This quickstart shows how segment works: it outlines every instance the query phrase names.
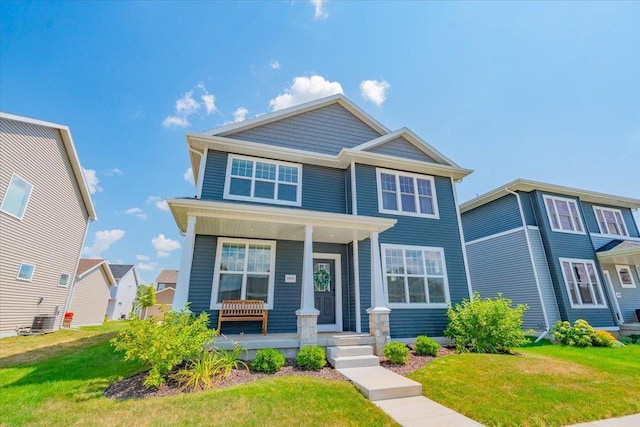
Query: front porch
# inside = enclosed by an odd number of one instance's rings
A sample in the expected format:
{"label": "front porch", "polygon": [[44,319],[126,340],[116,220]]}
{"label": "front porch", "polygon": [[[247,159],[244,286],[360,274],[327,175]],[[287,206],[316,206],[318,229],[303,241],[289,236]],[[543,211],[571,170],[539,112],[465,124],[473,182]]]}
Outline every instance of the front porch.
{"label": "front porch", "polygon": [[634,335],[636,336],[640,336],[640,322],[635,322],[633,323],[625,323],[621,325],[620,326],[620,335],[623,336],[630,336]]}

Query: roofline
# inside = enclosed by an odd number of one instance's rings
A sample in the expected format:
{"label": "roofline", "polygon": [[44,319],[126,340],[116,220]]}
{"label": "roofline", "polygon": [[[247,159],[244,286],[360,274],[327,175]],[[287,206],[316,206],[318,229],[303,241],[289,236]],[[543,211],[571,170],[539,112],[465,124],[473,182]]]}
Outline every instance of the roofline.
{"label": "roofline", "polygon": [[89,219],[93,221],[97,221],[97,216],[86,181],[73,141],[70,130],[68,126],[40,120],[8,113],[0,112],[0,118],[10,120],[22,122],[52,128],[59,130],[75,176]]}
{"label": "roofline", "polygon": [[102,260],[102,261],[91,268],[87,270],[81,274],[77,276],[77,280],[81,280],[88,275],[100,267],[105,267],[103,268],[107,275],[111,283],[111,285],[116,285],[116,281],[109,267],[107,260]]}
{"label": "roofline", "polygon": [[161,290],[155,292],[155,294],[158,294],[167,290],[171,290],[175,292],[175,288],[171,287],[166,287]]}
{"label": "roofline", "polygon": [[474,209],[506,195],[510,193],[506,190],[529,192],[535,190],[573,196],[578,197],[584,201],[600,204],[621,207],[625,207],[631,209],[640,209],[640,199],[636,199],[623,196],[619,196],[552,184],[519,178],[517,179],[461,204],[460,209],[461,213]]}

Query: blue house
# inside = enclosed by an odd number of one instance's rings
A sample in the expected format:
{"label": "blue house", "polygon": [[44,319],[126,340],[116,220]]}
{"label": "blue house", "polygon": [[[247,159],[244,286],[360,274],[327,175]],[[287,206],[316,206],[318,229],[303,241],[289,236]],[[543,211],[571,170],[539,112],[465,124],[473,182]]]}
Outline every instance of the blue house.
{"label": "blue house", "polygon": [[640,234],[631,211],[640,208],[640,200],[519,179],[460,205],[473,289],[479,291],[482,296],[495,296],[499,291],[517,303],[527,303],[531,309],[525,314],[525,328],[531,328],[541,333],[548,330],[559,320],[573,321],[584,318],[593,326],[604,330],[634,329],[640,325],[629,325],[639,321],[636,310],[640,308]]}
{"label": "blue house", "polygon": [[[174,302],[177,309],[189,302],[192,312],[209,312],[214,326],[223,301],[238,299],[263,300],[268,311],[268,333],[292,336],[298,346],[318,343],[318,334],[351,332],[372,336],[377,352],[389,338],[410,341],[421,333],[440,338],[447,323],[446,307],[470,296],[465,249],[454,184],[470,173],[453,162],[410,130],[390,131],[340,94],[200,133],[187,133],[189,153],[197,187],[195,197],[168,199],[169,207],[185,240]],[[231,322],[222,324],[223,333],[260,334],[260,322]]]}

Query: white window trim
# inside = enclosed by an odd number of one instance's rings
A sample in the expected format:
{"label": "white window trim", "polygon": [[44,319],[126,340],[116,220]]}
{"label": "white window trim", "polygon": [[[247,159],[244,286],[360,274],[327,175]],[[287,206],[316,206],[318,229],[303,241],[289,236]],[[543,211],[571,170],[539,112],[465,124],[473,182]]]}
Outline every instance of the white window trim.
{"label": "white window trim", "polygon": [[[30,182],[23,178],[19,175],[14,172],[7,188],[1,204],[0,205],[0,211],[5,213],[10,216],[19,220],[22,220],[27,209],[33,190],[33,186]],[[26,202],[21,216],[17,216],[12,213],[8,211],[3,209],[4,203],[7,195],[16,177],[21,180],[27,183],[30,187]]]}
{"label": "white window trim", "polygon": [[[549,222],[550,227],[552,231],[573,234],[579,234],[583,235],[586,234],[585,230],[586,228],[580,212],[580,208],[578,200],[564,197],[548,195],[543,195],[545,211],[546,211]],[[565,230],[561,228],[554,227],[553,219],[549,210],[546,201],[551,200],[552,202],[556,200],[564,201],[575,205],[576,210],[582,231],[572,230]],[[570,219],[575,229],[574,218],[570,214]],[[555,211],[556,208],[555,203],[552,203]],[[560,225],[559,215],[558,217],[558,224]],[[557,210],[555,213],[557,214]]]}
{"label": "white window trim", "polygon": [[[618,277],[618,279],[622,288],[637,288],[635,279],[633,275],[633,270],[631,266],[632,265],[620,265],[616,264],[615,266]],[[627,269],[632,283],[630,284],[624,284],[621,276],[619,271],[623,269]]]}
{"label": "white window trim", "polygon": [[275,278],[276,245],[276,241],[270,240],[238,239],[239,238],[218,238],[215,260],[214,277],[212,287],[212,293],[210,303],[210,309],[220,311],[222,304],[216,302],[218,294],[220,274],[220,268],[223,244],[228,243],[254,244],[261,245],[269,245],[271,249],[270,271],[268,283],[268,289],[267,302],[264,307],[269,310],[273,309],[273,305]]}
{"label": "white window trim", "polygon": [[[406,245],[388,244],[381,244],[381,253],[383,273],[383,278],[385,301],[388,307],[392,309],[411,309],[434,308],[448,308],[451,302],[448,281],[448,275],[446,267],[446,262],[444,248],[440,247],[433,247]],[[445,297],[445,303],[389,303],[388,290],[386,260],[386,249],[417,250],[437,252],[441,254],[443,273],[443,278]],[[426,271],[424,277],[427,278]]]}
{"label": "white window trim", "polygon": [[[61,273],[58,282],[58,287],[67,288],[68,288],[71,280],[71,275],[67,273]],[[67,277],[67,284],[63,286],[64,285],[60,285],[60,278],[63,276],[61,275],[66,275]]]}
{"label": "white window trim", "polygon": [[[565,286],[565,289],[567,293],[567,297],[570,303],[572,309],[601,309],[608,308],[605,296],[604,289],[599,276],[597,266],[592,260],[585,259],[563,258],[559,258],[561,271]],[[595,291],[599,291],[603,304],[575,304],[572,299],[568,281],[563,267],[562,262],[590,264],[593,266],[596,278],[597,285],[598,285]],[[595,301],[597,301],[594,294],[593,296]]]}
{"label": "white window trim", "polygon": [[[23,262],[22,262],[19,267],[17,276],[16,277],[17,280],[28,282],[31,282],[35,273],[36,266],[35,265]],[[25,265],[33,267],[32,273],[29,279],[21,278],[20,276],[20,272],[23,266],[24,265]]]}
{"label": "white window trim", "polygon": [[[601,235],[608,237],[630,237],[627,225],[625,222],[624,217],[621,210],[619,209],[597,206],[594,205],[593,208],[594,213],[596,222]],[[615,215],[616,212],[619,213],[622,220],[622,224],[624,228],[625,234],[611,234],[606,230],[602,230],[600,222],[598,219],[597,210],[603,211],[603,219],[604,217],[604,211],[609,211],[613,213],[617,223],[617,219]]]}
{"label": "white window trim", "polygon": [[[247,201],[298,207],[302,206],[302,165],[300,164],[273,160],[255,157],[237,155],[233,154],[228,154],[223,197],[223,199],[234,200]],[[245,196],[230,194],[231,174],[233,159],[252,161],[254,164],[251,180],[251,193],[253,193],[256,180],[255,176],[256,170],[255,163],[257,162],[294,167],[298,170],[298,179],[296,193],[296,201],[286,201],[277,199],[277,184],[274,189],[274,199]],[[278,172],[276,172],[276,184],[277,182]],[[291,183],[284,183],[288,185],[294,185]]]}
{"label": "white window trim", "polygon": [[[424,218],[435,219],[439,219],[439,214],[437,196],[435,185],[435,179],[433,176],[380,168],[376,168],[377,189],[378,201],[378,209],[379,213],[394,215],[410,216]],[[414,185],[415,191],[414,196],[416,209],[419,209],[419,198],[417,190],[417,184],[416,179],[421,179],[428,180],[431,184],[433,208],[434,212],[433,214],[425,214],[418,212],[406,212],[402,210],[401,195],[399,184],[399,176],[404,176],[414,178]],[[384,209],[383,204],[381,177],[381,173],[392,175],[396,177],[396,197],[398,210]]]}

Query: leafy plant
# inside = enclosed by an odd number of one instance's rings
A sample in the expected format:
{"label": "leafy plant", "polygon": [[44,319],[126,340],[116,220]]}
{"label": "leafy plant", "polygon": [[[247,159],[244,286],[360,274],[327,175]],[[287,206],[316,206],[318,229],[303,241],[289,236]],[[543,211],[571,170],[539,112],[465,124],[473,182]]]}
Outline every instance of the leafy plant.
{"label": "leafy plant", "polygon": [[270,373],[278,372],[285,364],[285,356],[280,352],[271,348],[261,349],[257,351],[256,356],[252,363],[253,370],[257,372]]}
{"label": "leafy plant", "polygon": [[234,343],[234,348],[230,351],[219,349],[216,350],[216,353],[219,359],[219,364],[220,370],[219,375],[221,380],[227,378],[233,369],[237,369],[240,367],[249,370],[248,364],[239,358],[244,350],[246,351],[243,346],[237,343]]}
{"label": "leafy plant", "polygon": [[495,299],[490,298],[482,299],[478,292],[474,292],[472,301],[466,299],[461,303],[449,308],[447,312],[449,323],[444,335],[454,339],[457,351],[462,352],[491,353],[511,353],[514,348],[524,345],[528,342],[525,334],[531,331],[522,331],[523,315],[529,306],[521,304],[512,308],[512,300],[505,298],[499,293]]}
{"label": "leafy plant", "polygon": [[574,322],[573,326],[567,321],[558,321],[554,327],[550,331],[556,341],[563,345],[582,347],[591,347],[593,344],[593,337],[595,332],[588,322],[582,319],[579,319]]}
{"label": "leafy plant", "polygon": [[431,338],[424,335],[421,335],[416,338],[415,345],[415,353],[418,355],[427,355],[436,356],[439,348],[440,348],[440,344]]}
{"label": "leafy plant", "polygon": [[155,305],[157,301],[155,292],[155,288],[153,284],[143,285],[138,286],[136,294],[137,305],[141,308],[146,308],[151,307]]}
{"label": "leafy plant", "polygon": [[296,361],[297,365],[303,369],[308,370],[318,370],[326,365],[325,351],[323,347],[319,346],[306,346],[301,348],[296,357]]}
{"label": "leafy plant", "polygon": [[592,342],[594,347],[613,347],[617,340],[610,332],[602,330],[595,330],[592,338]]}
{"label": "leafy plant", "polygon": [[187,362],[186,368],[179,371],[174,376],[183,388],[189,390],[199,390],[209,388],[215,386],[219,380],[217,376],[219,369],[219,360],[216,354],[211,351],[203,351],[197,359]]}
{"label": "leafy plant", "polygon": [[391,362],[397,364],[407,364],[409,357],[409,349],[404,343],[398,342],[389,342],[384,346],[383,351],[385,357]]}

